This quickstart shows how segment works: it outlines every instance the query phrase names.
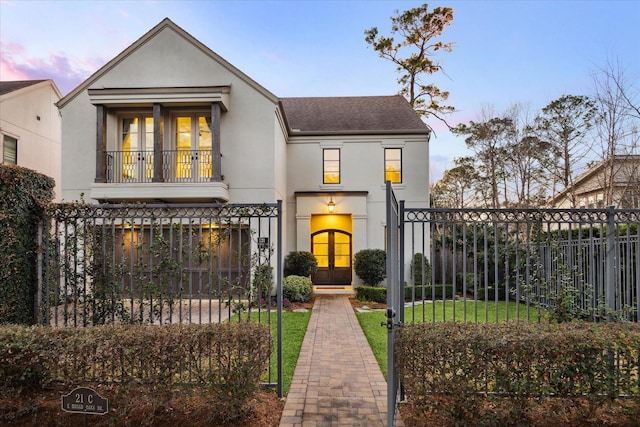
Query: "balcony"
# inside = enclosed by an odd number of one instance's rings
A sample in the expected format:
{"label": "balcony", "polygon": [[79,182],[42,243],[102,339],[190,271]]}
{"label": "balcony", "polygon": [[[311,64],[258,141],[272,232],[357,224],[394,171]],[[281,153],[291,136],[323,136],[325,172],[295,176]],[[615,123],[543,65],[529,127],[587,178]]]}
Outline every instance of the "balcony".
{"label": "balcony", "polygon": [[[149,201],[192,202],[228,201],[228,189],[225,183],[213,179],[213,158],[211,150],[166,150],[161,152],[160,162],[156,162],[154,151],[104,151],[104,181],[92,184],[91,198],[102,201],[143,202]],[[161,172],[156,177],[155,171]]]}

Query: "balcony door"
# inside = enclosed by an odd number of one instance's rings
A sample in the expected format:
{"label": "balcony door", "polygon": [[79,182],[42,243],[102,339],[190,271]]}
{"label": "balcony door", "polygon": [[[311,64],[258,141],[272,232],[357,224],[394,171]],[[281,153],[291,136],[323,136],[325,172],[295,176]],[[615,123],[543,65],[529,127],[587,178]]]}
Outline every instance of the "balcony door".
{"label": "balcony door", "polygon": [[325,285],[330,285],[347,286],[351,285],[351,273],[352,269],[351,260],[351,234],[338,230],[323,230],[315,233],[311,236],[312,244],[312,251],[316,258],[318,265],[317,271],[312,278],[313,284],[318,286]]}
{"label": "balcony door", "polygon": [[126,117],[122,119],[122,150],[121,159],[115,158],[107,159],[111,163],[115,162],[120,163],[120,167],[108,168],[121,173],[121,178],[122,182],[139,182],[150,181],[153,177],[153,150],[154,130],[153,117],[137,116],[135,117]]}
{"label": "balcony door", "polygon": [[175,117],[175,126],[176,132],[175,136],[176,146],[173,163],[175,165],[176,179],[179,181],[196,182],[204,182],[209,180],[212,175],[212,149],[211,120],[210,116],[206,116],[197,114],[186,114]]}

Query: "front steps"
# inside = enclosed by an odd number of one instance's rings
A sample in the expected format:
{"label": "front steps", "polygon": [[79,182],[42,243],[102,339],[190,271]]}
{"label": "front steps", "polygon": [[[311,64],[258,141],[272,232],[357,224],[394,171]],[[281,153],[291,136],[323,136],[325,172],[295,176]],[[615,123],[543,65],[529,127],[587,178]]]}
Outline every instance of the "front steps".
{"label": "front steps", "polygon": [[313,291],[315,295],[346,295],[355,296],[356,292],[353,286],[313,286]]}

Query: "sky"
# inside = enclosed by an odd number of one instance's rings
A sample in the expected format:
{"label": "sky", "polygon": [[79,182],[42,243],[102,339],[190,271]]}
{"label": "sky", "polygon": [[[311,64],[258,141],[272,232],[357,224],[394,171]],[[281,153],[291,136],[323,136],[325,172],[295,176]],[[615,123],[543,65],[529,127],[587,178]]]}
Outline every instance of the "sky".
{"label": "sky", "polygon": [[[382,35],[389,35],[392,15],[422,5],[422,1],[291,0],[287,1],[179,1],[159,0],[129,1],[56,1],[0,0],[0,80],[53,79],[63,96],[167,17],[278,97],[392,95],[399,91],[395,66],[379,56],[364,40],[364,30],[376,26]],[[496,1],[451,0],[428,2],[430,8],[446,6],[454,8],[454,20],[439,39],[445,42],[454,42],[453,52],[437,55],[444,70],[427,79],[442,90],[451,92],[448,103],[457,110],[446,118],[450,126],[480,120],[482,110],[488,108],[500,114],[514,103],[522,103],[535,112],[562,95],[589,95],[592,91],[594,74],[609,63],[619,63],[629,80],[640,83],[640,0],[528,1],[524,0]],[[438,119],[426,121],[434,130],[430,148],[431,181],[439,180],[444,170],[453,166],[453,158],[470,155],[462,137],[454,136]]]}

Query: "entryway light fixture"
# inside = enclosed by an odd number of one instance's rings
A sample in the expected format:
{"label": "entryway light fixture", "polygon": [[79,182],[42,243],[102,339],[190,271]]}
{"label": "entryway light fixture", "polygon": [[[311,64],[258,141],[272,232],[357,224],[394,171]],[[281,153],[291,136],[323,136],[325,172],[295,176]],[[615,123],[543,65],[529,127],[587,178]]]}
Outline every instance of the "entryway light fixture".
{"label": "entryway light fixture", "polygon": [[332,195],[328,204],[327,203],[327,208],[329,213],[333,213],[335,209],[335,203],[333,202]]}

